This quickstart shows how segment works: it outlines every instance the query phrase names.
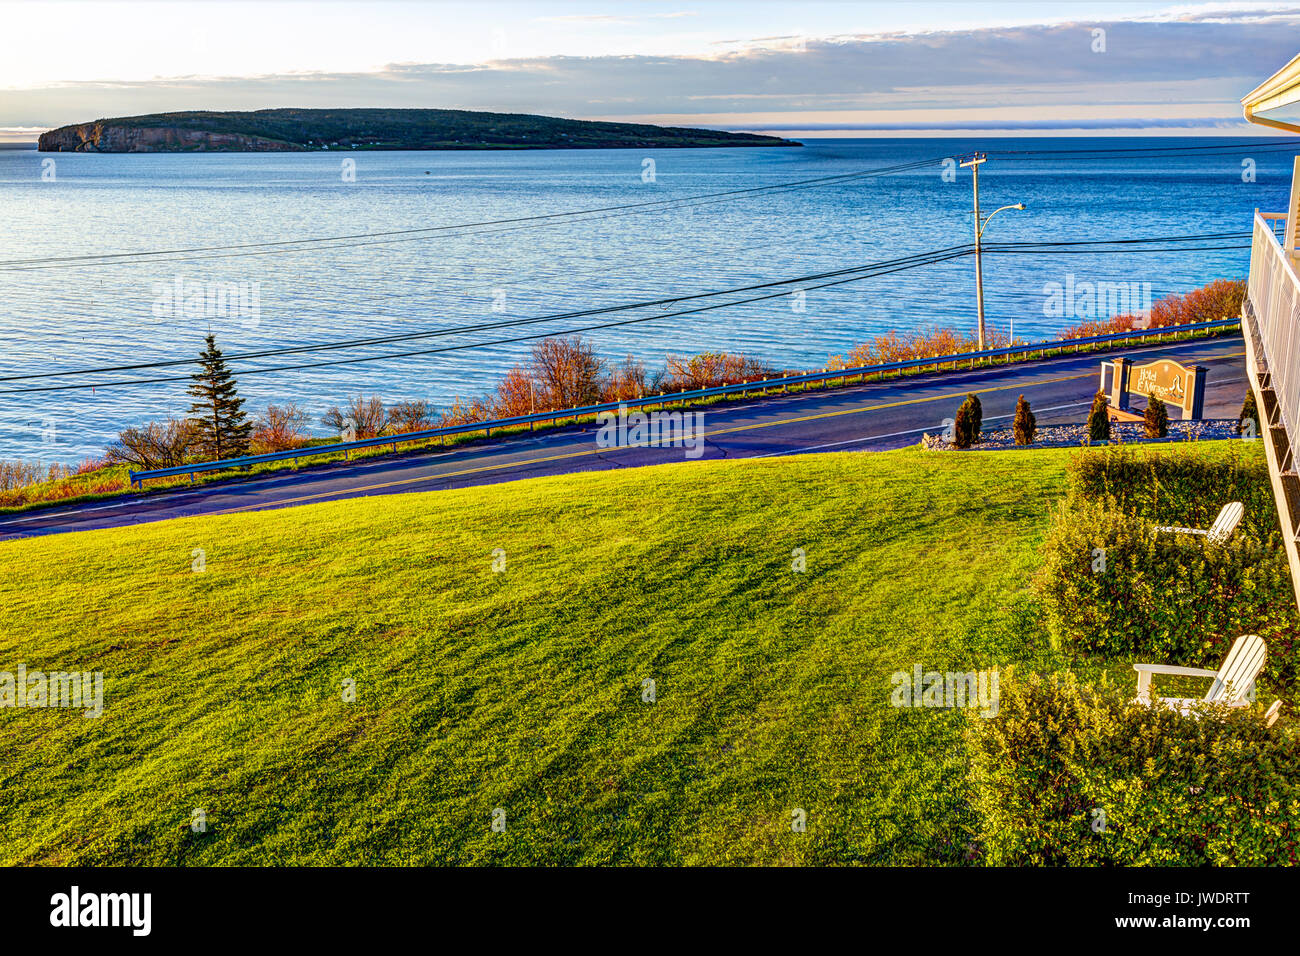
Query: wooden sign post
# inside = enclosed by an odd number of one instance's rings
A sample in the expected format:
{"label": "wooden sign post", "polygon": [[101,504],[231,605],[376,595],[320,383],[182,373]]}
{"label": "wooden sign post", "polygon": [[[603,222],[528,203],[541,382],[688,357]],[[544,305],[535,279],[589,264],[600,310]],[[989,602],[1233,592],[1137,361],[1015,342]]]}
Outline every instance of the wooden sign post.
{"label": "wooden sign post", "polygon": [[1185,420],[1198,420],[1202,418],[1207,369],[1201,366],[1183,366],[1169,359],[1161,359],[1150,363],[1135,365],[1128,359],[1120,357],[1112,361],[1101,363],[1100,390],[1108,395],[1113,418],[1124,420],[1139,420],[1141,416],[1129,411],[1130,395],[1135,393],[1147,397],[1157,397],[1167,405],[1182,412],[1181,418]]}

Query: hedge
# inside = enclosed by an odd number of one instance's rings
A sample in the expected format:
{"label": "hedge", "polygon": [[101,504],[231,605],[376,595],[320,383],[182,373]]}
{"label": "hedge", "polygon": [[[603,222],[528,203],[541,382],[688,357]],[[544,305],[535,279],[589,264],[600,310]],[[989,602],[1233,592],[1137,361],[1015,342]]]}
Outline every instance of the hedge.
{"label": "hedge", "polygon": [[1084,452],[1074,457],[1068,469],[1069,498],[1090,502],[1112,497],[1121,511],[1141,515],[1158,524],[1209,528],[1224,503],[1241,500],[1246,509],[1239,530],[1262,537],[1280,532],[1261,442],[1240,442],[1207,450],[1205,446],[1193,446],[1194,454],[1183,448],[1146,448],[1140,453],[1127,446],[1115,446]]}
{"label": "hedge", "polygon": [[1281,724],[1265,728],[1260,707],[1231,711],[1218,707],[1194,719],[1162,707],[1149,708],[1132,702],[1132,689],[1082,685],[1071,675],[1021,678],[1008,670],[1002,675],[998,714],[991,719],[968,713],[965,734],[971,753],[972,804],[979,817],[980,861],[992,865],[1294,865],[1300,862],[1300,742]]}
{"label": "hedge", "polygon": [[[1177,455],[1162,455],[1145,460],[1111,451],[1083,456],[1072,469],[1070,495],[1058,507],[1043,547],[1043,564],[1034,581],[1048,628],[1062,650],[1069,654],[1218,668],[1238,635],[1258,634],[1267,642],[1269,659],[1259,682],[1261,691],[1300,704],[1300,620],[1265,472],[1233,456],[1208,464]],[[1225,544],[1212,544],[1203,536],[1153,532],[1157,524],[1209,528],[1222,502],[1241,499],[1247,508],[1240,527]]]}

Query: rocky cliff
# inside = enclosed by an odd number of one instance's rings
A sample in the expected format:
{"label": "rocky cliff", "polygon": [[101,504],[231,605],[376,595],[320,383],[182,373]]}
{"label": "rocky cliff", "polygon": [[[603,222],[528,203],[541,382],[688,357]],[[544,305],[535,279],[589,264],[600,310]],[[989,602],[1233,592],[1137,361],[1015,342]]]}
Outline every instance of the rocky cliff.
{"label": "rocky cliff", "polygon": [[63,127],[40,134],[38,147],[41,151],[111,152],[230,151],[256,151],[301,150],[301,146],[246,134],[165,127],[144,127],[125,125],[109,125],[98,122]]}

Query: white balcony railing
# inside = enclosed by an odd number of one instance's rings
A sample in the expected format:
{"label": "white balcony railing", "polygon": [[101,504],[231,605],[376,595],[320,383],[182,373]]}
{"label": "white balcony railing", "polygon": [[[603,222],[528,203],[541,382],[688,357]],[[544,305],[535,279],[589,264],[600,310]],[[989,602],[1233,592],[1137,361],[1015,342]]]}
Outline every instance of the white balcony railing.
{"label": "white balcony railing", "polygon": [[1256,213],[1248,285],[1248,293],[1262,350],[1261,364],[1265,366],[1278,403],[1278,410],[1292,451],[1300,447],[1300,309],[1300,276],[1297,272],[1295,259],[1279,243],[1273,224],[1280,216]]}
{"label": "white balcony railing", "polygon": [[[1295,231],[1287,228],[1286,215],[1255,214],[1252,253],[1242,325],[1248,377],[1256,398],[1270,481],[1278,513],[1297,606],[1300,606],[1300,476],[1296,475],[1300,435],[1300,278],[1293,249],[1287,248]],[[1274,228],[1280,224],[1287,239],[1280,242]]]}

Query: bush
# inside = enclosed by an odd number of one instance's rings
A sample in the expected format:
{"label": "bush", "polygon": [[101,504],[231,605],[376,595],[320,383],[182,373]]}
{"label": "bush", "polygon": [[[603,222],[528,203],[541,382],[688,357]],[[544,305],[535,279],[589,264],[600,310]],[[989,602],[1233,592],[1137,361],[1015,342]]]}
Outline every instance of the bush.
{"label": "bush", "polygon": [[614,365],[610,369],[602,385],[601,402],[616,402],[640,398],[647,393],[647,378],[644,364],[627,355],[623,363]]}
{"label": "bush", "polygon": [[1013,424],[1013,431],[1017,445],[1028,445],[1033,443],[1036,433],[1036,418],[1031,410],[1030,403],[1020,394],[1017,402]]}
{"label": "bush", "polygon": [[[978,350],[978,339],[975,335],[947,329],[933,329],[902,334],[892,331],[878,335],[870,342],[857,346],[844,356],[835,355],[828,358],[827,369],[832,370],[898,362],[972,352]],[[998,348],[1011,344],[1005,335],[989,329],[986,339],[986,348]]]}
{"label": "bush", "polygon": [[982,417],[982,410],[978,398],[973,394],[968,394],[965,400],[956,413],[953,429],[954,443],[958,448],[965,449],[978,442],[980,438]]}
{"label": "bush", "polygon": [[1115,507],[1127,514],[1141,515],[1155,524],[1209,528],[1223,505],[1232,500],[1241,501],[1246,509],[1238,530],[1262,539],[1281,534],[1266,465],[1259,448],[1235,442],[1211,451],[1214,446],[1201,446],[1190,452],[1184,447],[1150,447],[1140,450],[1119,446],[1085,451],[1075,455],[1067,469],[1068,497],[1083,502],[1113,498]]}
{"label": "bush", "polygon": [[578,335],[567,338],[554,337],[545,339],[533,346],[529,373],[535,384],[535,400],[539,409],[564,409],[595,404],[600,400],[604,363],[596,355],[593,346]]}
{"label": "bush", "polygon": [[133,426],[123,430],[116,441],[106,449],[106,458],[109,463],[131,465],[143,470],[181,466],[193,454],[197,452],[196,433],[190,422],[173,418],[162,421],[152,421],[137,427]]}
{"label": "bush", "polygon": [[305,444],[309,436],[306,430],[308,415],[293,402],[285,406],[268,405],[264,413],[257,417],[251,439],[252,449],[257,453],[271,453],[298,448]]}
{"label": "bush", "polygon": [[393,434],[405,434],[435,428],[436,410],[426,400],[411,400],[396,403],[388,411],[386,417],[386,432]]}
{"label": "bush", "polygon": [[998,715],[989,719],[970,711],[965,734],[972,756],[972,805],[978,815],[984,860],[991,865],[1295,865],[1300,827],[1300,745],[1282,724],[1266,729],[1257,708],[1191,718],[1162,707],[1150,708],[1133,703],[1131,689],[1080,685],[1072,676],[1019,678],[1005,671],[1000,682]]}
{"label": "bush", "polygon": [[335,432],[342,438],[347,438],[350,432],[351,440],[360,440],[376,437],[387,427],[388,417],[384,402],[377,396],[367,398],[359,395],[350,399],[347,411],[340,410],[338,406],[333,406],[321,417],[321,423]]}
{"label": "bush", "polygon": [[1252,388],[1248,385],[1242,409],[1239,415],[1237,429],[1238,435],[1243,432],[1245,427],[1244,423],[1249,419],[1253,424],[1253,430],[1252,434],[1256,437],[1260,437],[1262,433],[1255,396]]}
{"label": "bush", "polygon": [[11,491],[38,483],[46,478],[46,467],[37,462],[13,461],[0,461],[0,492]]}
{"label": "bush", "polygon": [[1202,536],[1153,534],[1150,518],[1124,515],[1105,502],[1062,507],[1045,541],[1043,565],[1035,581],[1050,631],[1064,649],[1085,654],[1217,668],[1235,639],[1243,633],[1259,634],[1268,644],[1269,660],[1261,682],[1292,700],[1300,657],[1300,621],[1295,610],[1286,556],[1275,540],[1267,544],[1239,532],[1223,545],[1208,544]]}
{"label": "bush", "polygon": [[1153,439],[1167,437],[1169,418],[1167,408],[1164,402],[1157,397],[1151,396],[1144,414],[1144,433],[1146,438]]}
{"label": "bush", "polygon": [[669,354],[666,359],[666,374],[663,384],[666,391],[693,390],[760,380],[774,374],[770,366],[742,354],[720,353],[703,353],[687,358]]}
{"label": "bush", "polygon": [[[50,465],[45,480],[38,478],[36,483],[6,489],[0,486],[0,508],[20,507],[34,503],[62,501],[74,498],[109,494],[127,488],[130,484],[127,468],[120,464],[113,465],[105,461],[98,462],[87,460],[78,466]],[[0,473],[4,472],[5,463],[0,463]]]}
{"label": "bush", "polygon": [[1104,442],[1109,441],[1111,434],[1110,423],[1108,415],[1108,401],[1105,393],[1099,391],[1094,398],[1087,421],[1089,440]]}
{"label": "bush", "polygon": [[[1268,642],[1269,661],[1259,683],[1276,695],[1296,702],[1300,669],[1300,623],[1264,462],[1235,448],[1207,460],[1205,451],[1139,455],[1126,448],[1080,454],[1070,466],[1068,498],[1059,505],[1043,547],[1043,565],[1035,580],[1048,628],[1064,650],[1077,653],[1217,668],[1236,637],[1244,633],[1258,634]],[[1240,499],[1246,512],[1231,540],[1218,546],[1199,536],[1152,533],[1156,524],[1208,528],[1225,502]]]}
{"label": "bush", "polygon": [[1183,294],[1173,294],[1163,297],[1152,304],[1148,315],[1125,314],[1094,319],[1063,330],[1058,337],[1063,340],[1127,331],[1134,328],[1161,328],[1231,318],[1240,316],[1245,293],[1245,281],[1219,279],[1202,288]]}

